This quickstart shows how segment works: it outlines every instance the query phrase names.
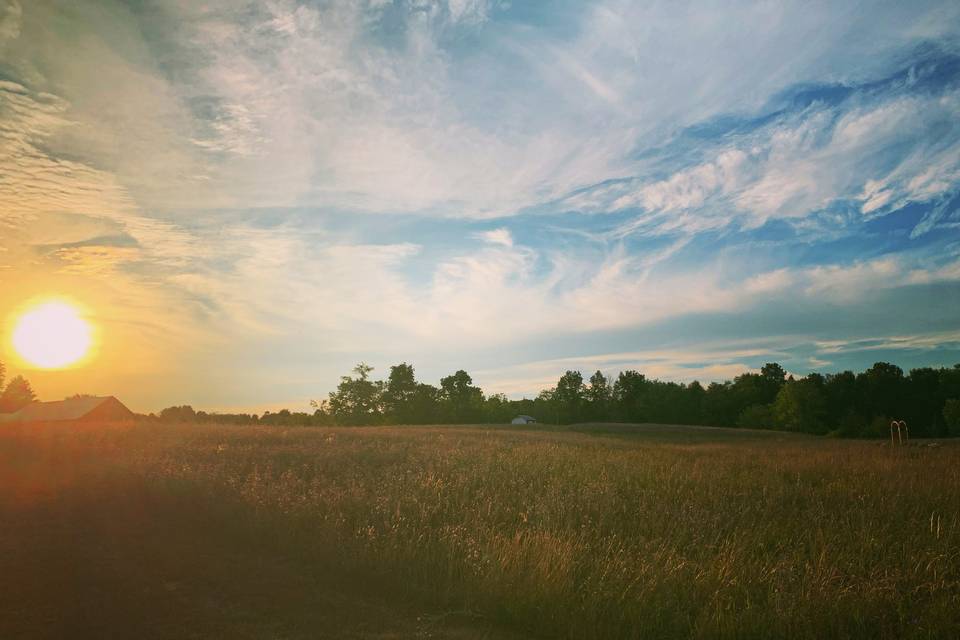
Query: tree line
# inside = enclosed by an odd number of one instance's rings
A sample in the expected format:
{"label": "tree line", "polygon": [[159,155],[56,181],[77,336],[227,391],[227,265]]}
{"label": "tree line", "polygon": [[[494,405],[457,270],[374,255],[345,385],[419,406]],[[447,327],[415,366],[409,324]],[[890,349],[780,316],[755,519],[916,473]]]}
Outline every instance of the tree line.
{"label": "tree line", "polygon": [[486,395],[463,369],[441,379],[438,386],[418,381],[412,364],[403,363],[390,367],[387,380],[373,380],[371,366],[359,363],[324,400],[311,402],[314,412],[267,412],[262,415],[205,413],[186,406],[165,408],[155,419],[165,422],[227,422],[241,424],[304,425],[503,424],[518,415],[530,415],[542,423],[565,424],[588,422],[658,423],[772,429],[847,437],[885,437],[891,419],[906,420],[913,437],[960,437],[960,363],[951,368],[916,368],[906,374],[896,365],[879,361],[864,372],[814,373],[796,379],[776,363],[767,363],[757,372],[744,373],[729,381],[709,383],[706,387],[696,381],[687,384],[650,379],[636,370],[622,371],[613,379],[596,370],[586,381],[580,371],[566,371],[553,386],[531,399],[510,400],[503,394]]}

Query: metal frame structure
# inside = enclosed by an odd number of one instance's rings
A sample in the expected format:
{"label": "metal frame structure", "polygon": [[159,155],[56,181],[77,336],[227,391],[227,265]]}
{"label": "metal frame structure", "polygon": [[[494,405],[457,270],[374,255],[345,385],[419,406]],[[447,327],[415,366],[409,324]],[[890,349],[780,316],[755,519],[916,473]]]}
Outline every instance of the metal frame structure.
{"label": "metal frame structure", "polygon": [[[891,445],[898,444],[902,446],[904,441],[909,442],[909,432],[906,421],[902,420],[893,420],[890,425],[890,429]],[[894,437],[894,430],[896,430],[897,437],[895,441]]]}

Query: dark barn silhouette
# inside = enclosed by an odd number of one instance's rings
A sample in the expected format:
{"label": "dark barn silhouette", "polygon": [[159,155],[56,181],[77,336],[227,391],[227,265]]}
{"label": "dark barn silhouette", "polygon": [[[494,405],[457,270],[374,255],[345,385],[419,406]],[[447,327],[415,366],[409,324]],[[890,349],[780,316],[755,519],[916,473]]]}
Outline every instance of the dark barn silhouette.
{"label": "dark barn silhouette", "polygon": [[127,421],[135,419],[135,414],[113,396],[100,397],[90,396],[81,396],[60,401],[48,402],[34,402],[13,413],[0,415],[0,421],[5,422],[112,422]]}

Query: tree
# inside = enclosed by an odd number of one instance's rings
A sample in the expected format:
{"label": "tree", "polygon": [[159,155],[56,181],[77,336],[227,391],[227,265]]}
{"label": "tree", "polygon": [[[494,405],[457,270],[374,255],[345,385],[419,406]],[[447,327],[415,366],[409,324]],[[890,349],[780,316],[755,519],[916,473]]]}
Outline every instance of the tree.
{"label": "tree", "polygon": [[509,423],[516,414],[514,410],[511,402],[505,394],[493,394],[487,397],[484,403],[484,422],[496,424],[502,424]]}
{"label": "tree", "polygon": [[0,360],[0,390],[3,390],[4,388],[5,377],[6,371],[4,363]]}
{"label": "tree", "polygon": [[902,368],[886,362],[877,362],[869,369],[858,376],[858,384],[862,389],[862,396],[865,406],[867,415],[891,418],[903,418],[903,404],[904,378]]}
{"label": "tree", "polygon": [[456,423],[467,423],[476,422],[481,419],[483,406],[483,394],[481,389],[473,385],[472,377],[465,370],[459,370],[454,374],[441,379],[440,389],[445,408],[451,422]]}
{"label": "tree", "polygon": [[[442,379],[438,387],[416,381],[414,368],[405,362],[391,367],[386,382],[370,380],[371,367],[360,362],[350,376],[345,376],[326,402],[313,402],[314,414],[285,411],[254,416],[194,412],[190,406],[171,407],[161,412],[160,419],[174,421],[257,423],[290,425],[297,424],[460,423],[483,422],[504,423],[517,414],[528,414],[546,422],[571,422],[589,420],[775,428],[814,433],[834,432],[847,437],[884,437],[891,418],[906,419],[913,435],[960,435],[960,367],[913,369],[907,377],[898,366],[882,362],[857,375],[849,371],[824,376],[815,372],[795,381],[778,363],[766,363],[758,373],[745,373],[726,383],[711,382],[706,389],[696,381],[688,385],[651,379],[634,370],[621,371],[614,382],[597,370],[585,385],[580,371],[565,371],[555,387],[543,390],[534,399],[511,400],[499,393],[486,397],[464,369]],[[0,398],[6,403],[16,389],[26,385],[27,403],[34,396],[25,380],[17,377]]]}
{"label": "tree", "polygon": [[414,368],[406,362],[390,367],[390,373],[383,392],[383,405],[384,413],[388,423],[393,424],[410,424],[416,422],[412,410],[412,403],[417,390]]}
{"label": "tree", "polygon": [[582,374],[578,371],[572,371],[568,370],[559,380],[554,393],[554,398],[560,413],[559,422],[564,423],[578,422],[581,416],[584,397],[584,387]]}
{"label": "tree", "polygon": [[703,408],[706,391],[699,381],[695,380],[687,385],[682,410],[682,424],[702,424],[704,420]]}
{"label": "tree", "polygon": [[939,370],[940,378],[939,386],[940,392],[944,398],[960,398],[960,363],[951,368],[944,368]]}
{"label": "tree", "polygon": [[948,399],[945,403],[942,413],[949,435],[953,437],[960,437],[960,399]]}
{"label": "tree", "polygon": [[585,391],[585,398],[588,406],[587,412],[591,420],[605,421],[609,419],[609,415],[611,408],[612,390],[608,380],[604,374],[598,369],[590,378],[589,385]]}
{"label": "tree", "polygon": [[736,412],[738,416],[746,407],[771,403],[776,398],[779,388],[762,375],[755,373],[745,373],[735,377],[730,389],[733,400],[736,404]]}
{"label": "tree", "polygon": [[928,437],[940,435],[943,427],[943,413],[944,403],[946,399],[941,392],[940,385],[940,373],[936,369],[925,367],[911,370],[905,381],[904,410],[902,418],[906,420],[910,426],[911,435],[918,437]]}
{"label": "tree", "polygon": [[185,405],[181,406],[174,406],[168,407],[162,410],[159,415],[159,419],[164,422],[173,423],[190,423],[198,421],[198,415],[191,405]]}
{"label": "tree", "polygon": [[559,412],[557,403],[555,399],[555,389],[552,388],[541,391],[533,402],[533,411],[523,411],[523,413],[528,413],[543,422],[552,422],[559,425]]}
{"label": "tree", "polygon": [[423,383],[418,383],[410,402],[410,411],[413,417],[412,422],[415,424],[430,424],[440,422],[440,402],[441,394],[440,389],[432,385]]}
{"label": "tree", "polygon": [[863,408],[858,387],[857,376],[850,370],[826,376],[824,386],[827,420],[830,426],[836,429],[841,436],[854,437],[860,434],[866,427],[867,419],[863,414]]}
{"label": "tree", "polygon": [[325,416],[318,418],[316,414],[310,414],[303,412],[292,412],[286,408],[274,413],[267,411],[258,419],[259,424],[279,426],[308,426],[316,424],[321,424]]}
{"label": "tree", "polygon": [[796,431],[808,433],[825,433],[826,401],[822,386],[822,377],[809,376],[804,379],[786,382],[780,391],[773,406],[773,413],[780,427],[789,431]]}
{"label": "tree", "polygon": [[743,408],[737,402],[731,389],[733,384],[728,381],[724,383],[711,382],[705,391],[703,399],[703,414],[705,423],[716,426],[734,426],[739,415]]}
{"label": "tree", "polygon": [[757,405],[752,405],[743,410],[738,417],[737,426],[745,428],[762,429],[771,429],[776,425],[776,420],[772,405],[767,404]]}
{"label": "tree", "polygon": [[684,416],[683,403],[686,389],[679,383],[654,380],[647,383],[644,398],[647,421],[676,424],[683,421]]}
{"label": "tree", "polygon": [[613,400],[616,406],[616,412],[619,420],[627,422],[641,422],[645,420],[644,394],[647,384],[646,377],[633,369],[620,373],[613,387]]}
{"label": "tree", "polygon": [[19,375],[10,380],[5,389],[0,397],[0,413],[13,413],[33,402],[36,400],[36,396],[29,382],[23,377]]}
{"label": "tree", "polygon": [[353,370],[357,377],[342,376],[336,392],[329,393],[329,409],[338,424],[349,425],[358,425],[375,424],[379,421],[381,414],[381,398],[383,383],[371,381],[368,376],[374,368],[364,363],[359,363]]}
{"label": "tree", "polygon": [[766,383],[775,390],[773,395],[775,396],[786,380],[787,374],[781,365],[777,363],[766,363],[761,368],[760,374]]}
{"label": "tree", "polygon": [[335,424],[335,419],[330,409],[329,400],[311,400],[310,405],[314,410],[312,424],[323,426],[327,426]]}

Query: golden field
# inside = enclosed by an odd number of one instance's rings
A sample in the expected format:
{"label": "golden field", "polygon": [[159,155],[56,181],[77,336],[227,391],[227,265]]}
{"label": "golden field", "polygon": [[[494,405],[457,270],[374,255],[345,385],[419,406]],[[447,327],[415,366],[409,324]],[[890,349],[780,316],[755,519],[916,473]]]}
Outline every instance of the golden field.
{"label": "golden field", "polygon": [[893,447],[873,441],[843,441],[772,432],[655,426],[521,430],[515,427],[443,427],[294,428],[143,425],[128,427],[3,426],[0,438],[0,637],[11,637],[438,638],[931,638],[960,637],[960,445]]}

